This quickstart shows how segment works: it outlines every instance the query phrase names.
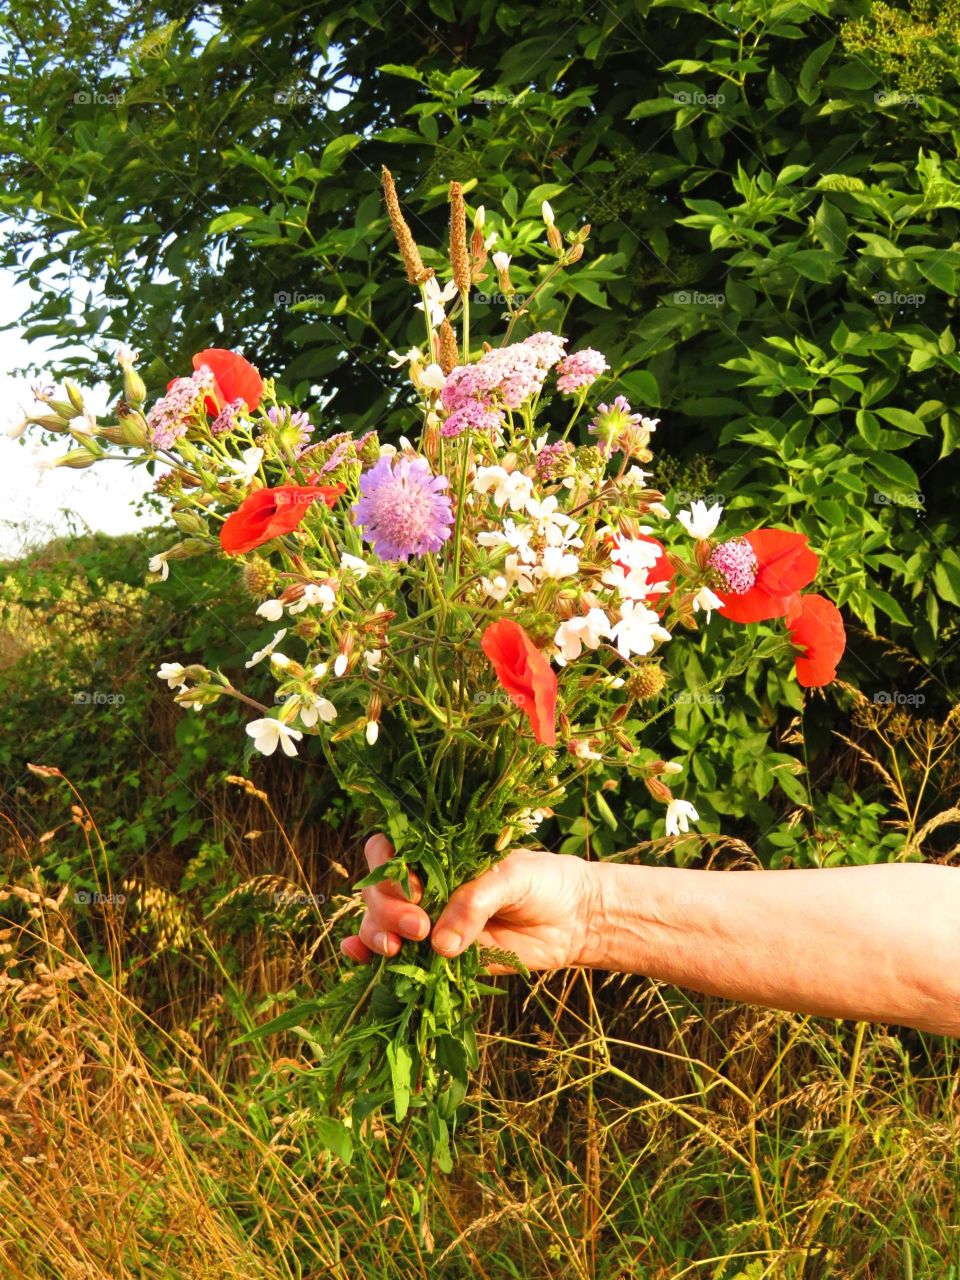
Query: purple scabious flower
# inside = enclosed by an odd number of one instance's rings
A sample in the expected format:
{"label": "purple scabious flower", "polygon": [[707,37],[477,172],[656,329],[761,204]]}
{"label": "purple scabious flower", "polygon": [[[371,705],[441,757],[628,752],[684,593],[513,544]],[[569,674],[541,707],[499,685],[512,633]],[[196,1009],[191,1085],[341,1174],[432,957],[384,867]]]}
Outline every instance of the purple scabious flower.
{"label": "purple scabious flower", "polygon": [[707,563],[722,576],[725,591],[734,595],[743,595],[755,585],[758,569],[758,558],[747,538],[738,538],[720,544],[712,552]]}
{"label": "purple scabious flower", "polygon": [[215,390],[215,381],[211,370],[204,365],[189,377],[179,377],[172,382],[165,395],[152,406],[147,415],[147,424],[152,444],[161,449],[171,449],[177,440],[186,434],[192,419],[200,422],[205,414],[204,397]]}
{"label": "purple scabious flower", "polygon": [[566,356],[557,366],[557,385],[560,392],[573,393],[586,389],[609,368],[608,362],[601,352],[590,348],[586,348]]}
{"label": "purple scabious flower", "polygon": [[411,556],[438,551],[450,536],[454,518],[450,498],[443,491],[450,485],[446,476],[433,476],[426,458],[401,456],[383,457],[360,478],[360,500],[351,507],[354,523],[362,528],[364,541],[369,542],[380,559],[406,561]]}
{"label": "purple scabious flower", "polygon": [[447,438],[456,438],[466,431],[487,432],[495,436],[503,426],[504,420],[500,414],[480,401],[468,401],[451,413],[440,427],[440,435]]}

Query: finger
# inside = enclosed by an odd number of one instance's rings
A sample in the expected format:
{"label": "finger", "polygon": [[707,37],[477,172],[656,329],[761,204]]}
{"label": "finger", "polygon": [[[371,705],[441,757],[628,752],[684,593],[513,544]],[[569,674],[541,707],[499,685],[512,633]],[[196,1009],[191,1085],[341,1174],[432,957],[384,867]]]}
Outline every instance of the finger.
{"label": "finger", "polygon": [[374,955],[356,934],[343,939],[340,944],[342,953],[348,958],[360,963],[369,963]]}
{"label": "finger", "polygon": [[526,890],[525,874],[520,864],[498,863],[475,879],[455,890],[437,921],[433,931],[432,940],[434,948],[443,954],[450,956],[459,954],[478,938],[490,918],[508,904],[516,902]]}
{"label": "finger", "polygon": [[431,927],[430,917],[423,909],[411,903],[408,899],[379,892],[381,886],[373,886],[362,892],[367,906],[367,918],[375,930],[391,932],[412,940],[421,940],[427,936]]}
{"label": "finger", "polygon": [[400,950],[403,941],[396,933],[381,929],[377,923],[368,913],[362,921],[359,932],[359,938],[371,952],[377,955],[396,956]]}
{"label": "finger", "polygon": [[[394,854],[394,847],[387,837],[381,833],[377,833],[366,841],[364,851],[369,870],[373,871],[388,861]],[[361,892],[366,902],[369,891],[375,888],[388,895],[400,898],[405,898],[403,887],[397,881],[386,880]],[[411,890],[409,900],[418,903],[422,897],[422,882],[415,872],[410,871],[409,876]]]}

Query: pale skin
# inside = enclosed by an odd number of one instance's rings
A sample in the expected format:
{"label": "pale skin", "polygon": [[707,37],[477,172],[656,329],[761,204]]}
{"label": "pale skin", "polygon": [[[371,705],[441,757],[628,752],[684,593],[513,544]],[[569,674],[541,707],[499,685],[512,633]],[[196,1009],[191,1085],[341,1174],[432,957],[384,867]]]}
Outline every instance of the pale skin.
{"label": "pale skin", "polygon": [[[586,861],[578,857],[517,849],[480,876],[455,891],[434,924],[420,905],[422,886],[412,875],[410,899],[390,880],[362,890],[366,911],[358,933],[342,941],[343,954],[358,962],[399,954],[403,941],[430,938],[434,950],[448,957],[458,955],[473,943],[510,949],[531,971],[574,967],[635,973],[733,1001],[831,1018],[895,1023],[942,1035],[960,1037],[960,868],[916,863],[801,870],[726,872]],[[369,838],[364,852],[370,870],[382,865],[394,851],[384,835]],[[512,972],[492,964],[491,973]]]}

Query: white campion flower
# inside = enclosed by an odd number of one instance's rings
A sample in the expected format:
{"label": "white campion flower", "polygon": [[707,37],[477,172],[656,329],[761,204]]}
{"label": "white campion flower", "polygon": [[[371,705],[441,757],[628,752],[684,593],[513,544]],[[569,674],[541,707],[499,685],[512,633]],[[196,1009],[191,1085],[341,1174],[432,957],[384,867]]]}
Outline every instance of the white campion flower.
{"label": "white campion flower", "polygon": [[256,749],[266,756],[274,754],[279,743],[284,754],[290,757],[297,756],[296,742],[302,740],[303,735],[301,731],[294,729],[274,717],[266,717],[246,724],[246,733],[253,738]]}
{"label": "white campion flower", "polygon": [[555,634],[554,641],[564,662],[573,661],[581,655],[583,648],[596,649],[604,638],[610,638],[611,634],[610,622],[606,614],[600,608],[591,608],[586,615],[574,617],[561,623]]}
{"label": "white campion flower", "polygon": [[139,358],[139,351],[135,350],[124,344],[120,344],[115,354],[115,358],[118,365],[123,369],[127,369],[136,364]]}
{"label": "white campion flower", "polygon": [[675,775],[680,773],[684,770],[681,764],[674,762],[664,762],[661,768],[662,773]]}
{"label": "white campion flower", "polygon": [[613,627],[611,634],[622,657],[628,659],[634,655],[645,655],[650,653],[658,641],[666,641],[670,639],[670,633],[662,626],[658,614],[639,602],[627,601],[621,605],[621,618]]}
{"label": "white campion flower", "polygon": [[498,237],[498,234],[496,230],[491,230],[486,237],[484,241],[484,249],[489,252]]}
{"label": "white campion flower", "polygon": [[315,697],[310,701],[304,699],[300,709],[300,718],[305,727],[312,728],[317,724],[318,720],[329,724],[337,718],[337,708],[330,700],[322,697]]}
{"label": "white campion flower", "polygon": [[379,734],[379,722],[370,720],[366,722],[365,735],[368,745],[373,746],[377,741]]}
{"label": "white campion flower", "polygon": [[478,230],[482,230],[485,223],[485,206],[481,204],[477,208],[474,215],[473,224]]}
{"label": "white campion flower", "polygon": [[446,378],[440,365],[431,361],[422,371],[420,375],[420,384],[430,390],[438,392],[442,390],[446,380]]}
{"label": "white campion flower", "polygon": [[506,273],[512,260],[511,255],[503,251],[498,251],[492,255],[493,264],[500,273]]}
{"label": "white campion flower", "polygon": [[708,622],[713,610],[722,607],[723,601],[712,591],[704,585],[695,595],[692,602],[694,613],[702,610],[706,613]]}
{"label": "white campion flower", "polygon": [[25,432],[29,424],[28,418],[24,415],[20,420],[8,426],[5,431],[5,435],[11,439],[19,439]]}
{"label": "white campion flower", "polygon": [[397,369],[410,362],[422,363],[423,359],[423,354],[419,347],[413,346],[404,354],[399,353],[391,348],[388,352],[388,357],[392,368]]}
{"label": "white campion flower", "polygon": [[166,581],[169,576],[170,568],[165,554],[158,554],[151,557],[148,562],[148,571],[152,573],[159,573],[162,581]]}
{"label": "white campion flower", "polygon": [[478,467],[473,482],[474,491],[482,495],[493,489],[493,500],[496,506],[501,507],[508,505],[515,512],[523,511],[532,496],[533,490],[532,480],[522,472],[509,472],[501,466]]}
{"label": "white campion flower", "polygon": [[320,679],[326,675],[329,669],[329,663],[320,663],[315,665],[312,671],[313,678]]}
{"label": "white campion flower", "polygon": [[484,590],[498,602],[504,599],[512,587],[516,586],[521,593],[528,594],[536,589],[531,570],[515,552],[506,557],[502,570],[491,579],[486,577],[481,580]]}
{"label": "white campion flower", "polygon": [[675,836],[689,831],[689,823],[699,821],[699,815],[693,804],[687,800],[679,799],[672,799],[668,804],[665,821],[665,828],[667,836]]}
{"label": "white campion flower", "polygon": [[245,662],[245,667],[250,668],[257,664],[265,658],[273,654],[275,648],[287,633],[287,629],[284,628],[277,631],[271,641],[261,649],[255,652],[249,660]]}
{"label": "white campion flower", "polygon": [[340,652],[335,660],[333,668],[335,677],[342,677],[346,672],[348,665],[348,658],[347,654]]}
{"label": "white campion flower", "polygon": [[544,200],[541,206],[542,217],[547,227],[552,227],[555,221],[552,207],[548,201]]}
{"label": "white campion flower", "polygon": [[185,682],[185,669],[180,663],[162,663],[156,674],[158,678],[167,681],[169,688],[173,689],[186,687]]}
{"label": "white campion flower", "polygon": [[717,528],[723,509],[722,505],[717,503],[709,507],[701,500],[696,500],[691,503],[689,511],[683,510],[678,512],[676,518],[683,526],[690,537],[700,540],[708,539]]}
{"label": "white campion flower", "polygon": [[223,460],[224,467],[246,483],[250,482],[256,474],[264,457],[264,450],[259,447],[252,447],[243,450],[239,459],[228,458]]}
{"label": "white campion flower", "polygon": [[278,599],[270,599],[261,603],[256,610],[256,614],[268,621],[275,622],[280,620],[283,616],[284,608],[282,602]]}
{"label": "white campion flower", "polygon": [[309,607],[320,606],[323,613],[330,613],[336,604],[336,595],[333,589],[327,584],[309,583],[305,585],[303,594],[298,600],[287,606],[288,614],[299,614]]}
{"label": "white campion flower", "polygon": [[582,547],[582,540],[577,537],[579,530],[578,522],[559,509],[559,499],[552,494],[541,500],[529,496],[525,504],[526,513],[531,518],[537,535],[545,540],[548,545],[559,547]]}
{"label": "white campion flower", "polygon": [[537,554],[531,544],[532,532],[530,526],[518,525],[511,517],[506,517],[501,528],[482,532],[477,535],[479,545],[490,547],[510,546],[524,563],[532,565],[537,562]]}
{"label": "white campion flower", "polygon": [[[452,279],[442,289],[434,275],[425,282],[424,289],[431,326],[436,327],[442,324],[445,317],[445,304],[454,298],[458,292],[456,284]],[[424,311],[424,301],[414,303],[416,309]]]}
{"label": "white campion flower", "polygon": [[342,570],[351,574],[357,581],[361,581],[367,576],[370,571],[370,567],[366,561],[361,558],[346,552],[342,552],[340,558]]}
{"label": "white campion flower", "polygon": [[574,753],[579,759],[586,760],[599,760],[602,758],[601,753],[594,749],[592,745],[592,740],[588,738],[582,739],[572,739],[570,745]]}
{"label": "white campion flower", "polygon": [[524,834],[528,835],[532,834],[541,826],[547,815],[543,809],[528,809],[520,812],[511,819],[511,823]]}
{"label": "white campion flower", "polygon": [[368,670],[375,672],[379,671],[380,665],[382,661],[383,651],[379,649],[372,649],[370,650],[365,650],[363,656],[365,664]]}
{"label": "white campion flower", "polygon": [[631,465],[619,481],[620,487],[633,488],[645,488],[649,479],[653,477],[653,472],[644,471],[639,465]]}
{"label": "white campion flower", "polygon": [[538,579],[555,581],[574,576],[579,572],[579,560],[576,555],[558,546],[546,546],[543,551],[541,563],[533,570]]}

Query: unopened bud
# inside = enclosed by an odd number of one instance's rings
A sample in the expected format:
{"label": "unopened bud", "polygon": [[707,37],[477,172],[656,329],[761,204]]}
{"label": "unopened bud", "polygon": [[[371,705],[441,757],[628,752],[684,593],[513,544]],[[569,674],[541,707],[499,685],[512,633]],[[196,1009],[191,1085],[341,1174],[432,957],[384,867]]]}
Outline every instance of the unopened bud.
{"label": "unopened bud", "polygon": [[207,525],[201,518],[191,511],[172,511],[172,519],[181,532],[188,535],[202,535],[208,532]]}
{"label": "unopened bud", "polygon": [[125,369],[123,379],[124,395],[126,400],[133,405],[139,405],[145,401],[147,392],[145,384],[141,376],[133,367]]}
{"label": "unopened bud", "polygon": [[45,429],[57,432],[63,432],[66,428],[69,420],[64,418],[58,414],[47,414],[45,415],[35,415],[29,416],[26,420],[28,423],[43,427]]}
{"label": "unopened bud", "polygon": [[656,777],[649,777],[644,780],[647,789],[653,798],[663,803],[669,803],[673,798],[672,793],[668,787]]}
{"label": "unopened bud", "polygon": [[119,428],[122,439],[122,443],[137,447],[145,447],[147,442],[147,429],[146,422],[142,415],[122,400],[117,406]]}
{"label": "unopened bud", "polygon": [[164,553],[167,559],[181,559],[190,558],[208,552],[211,545],[203,539],[190,537],[177,544],[168,551]]}
{"label": "unopened bud", "polygon": [[550,246],[557,254],[562,253],[563,249],[563,239],[560,231],[555,224],[550,224],[547,229],[547,239]]}
{"label": "unopened bud", "polygon": [[576,244],[565,256],[565,260],[568,265],[572,265],[579,261],[583,256],[584,250],[583,244]]}
{"label": "unopened bud", "polygon": [[72,469],[83,469],[92,465],[102,454],[95,453],[84,447],[70,451],[56,460],[54,464],[57,467],[66,467]]}
{"label": "unopened bud", "polygon": [[501,832],[495,844],[495,852],[502,852],[508,848],[512,842],[515,834],[513,826],[507,825]]}
{"label": "unopened bud", "polygon": [[698,567],[703,570],[707,568],[712,550],[710,542],[704,539],[698,539],[695,545],[695,557]]}
{"label": "unopened bud", "polygon": [[77,384],[71,380],[65,378],[64,385],[71,407],[79,414],[85,413],[86,411],[81,390]]}

